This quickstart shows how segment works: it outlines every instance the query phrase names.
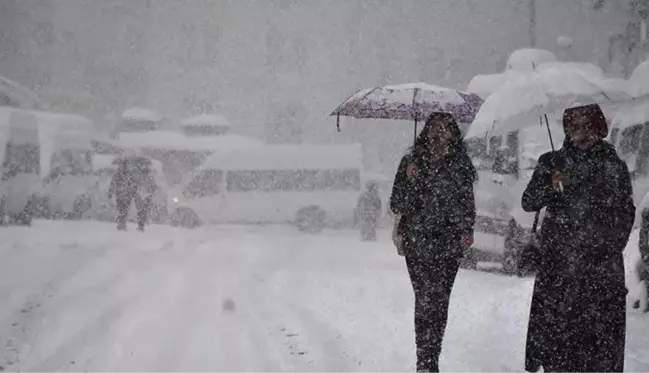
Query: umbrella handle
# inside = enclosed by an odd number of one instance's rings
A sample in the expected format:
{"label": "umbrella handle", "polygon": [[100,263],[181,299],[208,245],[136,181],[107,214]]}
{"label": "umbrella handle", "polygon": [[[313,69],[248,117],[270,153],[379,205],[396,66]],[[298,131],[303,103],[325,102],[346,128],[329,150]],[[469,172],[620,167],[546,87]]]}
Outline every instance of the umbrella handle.
{"label": "umbrella handle", "polygon": [[337,114],[336,124],[337,130],[337,132],[340,132],[340,114]]}

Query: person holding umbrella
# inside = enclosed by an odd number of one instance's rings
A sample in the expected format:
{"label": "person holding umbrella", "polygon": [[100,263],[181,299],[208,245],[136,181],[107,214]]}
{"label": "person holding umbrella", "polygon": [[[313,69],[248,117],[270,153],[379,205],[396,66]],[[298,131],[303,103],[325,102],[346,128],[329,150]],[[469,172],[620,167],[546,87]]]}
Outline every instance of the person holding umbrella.
{"label": "person holding umbrella", "polygon": [[399,254],[404,255],[415,296],[415,338],[417,350],[417,371],[439,372],[438,360],[441,352],[443,335],[446,327],[451,290],[464,252],[473,242],[473,227],[476,215],[474,199],[474,184],[477,179],[477,174],[464,145],[459,127],[451,114],[434,112],[428,118],[414,145],[402,159],[397,171],[389,206],[396,217],[395,240]]}
{"label": "person holding umbrella", "polygon": [[630,175],[627,166],[618,156],[613,146],[604,140],[608,133],[607,122],[599,105],[593,104],[567,109],[563,112],[563,126],[566,137],[562,149],[541,156],[522,198],[522,208],[529,213],[547,209],[541,229],[541,241],[527,336],[525,367],[526,371],[536,371],[542,366],[545,371],[598,372],[622,372],[624,363],[626,312],[626,295],[623,253],[634,222],[635,212]]}

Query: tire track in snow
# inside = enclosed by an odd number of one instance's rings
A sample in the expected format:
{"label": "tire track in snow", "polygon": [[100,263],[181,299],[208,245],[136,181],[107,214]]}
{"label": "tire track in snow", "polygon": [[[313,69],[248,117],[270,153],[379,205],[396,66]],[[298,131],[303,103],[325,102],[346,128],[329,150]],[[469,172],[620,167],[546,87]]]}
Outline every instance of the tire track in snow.
{"label": "tire track in snow", "polygon": [[[56,300],[51,306],[43,307],[39,310],[40,321],[29,327],[30,331],[25,336],[27,340],[32,339],[37,342],[33,346],[27,342],[23,358],[32,366],[38,364],[38,370],[52,370],[75,360],[74,350],[78,350],[81,346],[88,346],[88,340],[93,340],[95,336],[102,333],[113,320],[118,319],[130,304],[135,304],[143,298],[138,285],[139,280],[150,272],[161,271],[165,269],[159,265],[153,266],[144,266],[137,260],[130,261],[124,260],[122,264],[119,260],[105,276],[100,276],[99,279],[79,288],[74,283],[61,287],[66,290],[63,297]],[[38,338],[41,334],[51,338],[47,339]],[[74,277],[74,281],[81,281],[83,277]],[[30,360],[36,357],[36,361]]]}
{"label": "tire track in snow", "polygon": [[328,370],[342,371],[358,369],[358,361],[351,363],[346,360],[346,349],[340,346],[343,341],[339,334],[327,320],[314,314],[312,311],[290,298],[300,293],[290,286],[300,286],[305,279],[290,273],[302,274],[305,272],[295,270],[303,267],[304,263],[313,261],[312,253],[309,249],[309,243],[313,238],[306,236],[272,235],[273,245],[269,245],[268,237],[254,237],[248,243],[258,247],[256,252],[265,254],[254,259],[250,265],[252,276],[257,278],[259,283],[250,285],[251,292],[257,304],[263,303],[265,307],[257,307],[255,312],[263,319],[274,320],[276,325],[275,334],[281,333],[289,362],[299,371],[317,371]]}
{"label": "tire track in snow", "polygon": [[[90,268],[97,269],[96,263],[100,258],[91,258],[95,253],[82,256],[71,271],[69,267],[53,265],[60,270],[48,280],[44,280],[45,284],[38,282],[34,284],[35,288],[27,292],[15,292],[19,295],[13,297],[6,303],[14,307],[8,306],[2,316],[3,333],[1,333],[0,344],[3,348],[2,359],[4,368],[20,363],[21,352],[25,343],[30,337],[33,332],[32,323],[39,318],[43,319],[46,315],[45,309],[49,309],[48,305],[56,289],[77,278],[82,273]],[[89,258],[96,259],[91,263],[83,263]],[[44,285],[46,288],[37,288]],[[70,258],[65,257],[64,262]]]}

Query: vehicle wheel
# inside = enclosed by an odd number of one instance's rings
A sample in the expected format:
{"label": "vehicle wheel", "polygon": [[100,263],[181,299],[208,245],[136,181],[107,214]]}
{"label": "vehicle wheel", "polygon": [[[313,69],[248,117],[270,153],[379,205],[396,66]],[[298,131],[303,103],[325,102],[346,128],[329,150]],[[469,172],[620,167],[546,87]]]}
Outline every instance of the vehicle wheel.
{"label": "vehicle wheel", "polygon": [[198,216],[192,209],[186,208],[177,208],[172,214],[170,218],[170,224],[175,227],[194,228],[202,225]]}
{"label": "vehicle wheel", "polygon": [[22,212],[18,213],[10,214],[9,219],[9,224],[22,225],[27,226],[31,226],[34,214],[34,203],[35,199],[31,199],[26,205]]}
{"label": "vehicle wheel", "polygon": [[91,200],[88,196],[85,195],[77,197],[75,200],[73,206],[73,212],[68,214],[67,213],[67,218],[71,220],[80,220],[86,212],[90,210],[92,206]]}
{"label": "vehicle wheel", "polygon": [[34,206],[34,212],[33,214],[35,218],[50,219],[51,215],[50,210],[50,204],[49,197],[43,197],[41,198],[36,198]]}
{"label": "vehicle wheel", "polygon": [[296,217],[295,223],[299,230],[306,233],[313,233],[313,234],[322,232],[324,230],[326,223],[326,212],[318,206],[310,206],[301,209],[297,212]]}
{"label": "vehicle wheel", "polygon": [[151,218],[150,216],[151,221],[157,224],[164,224],[166,221],[168,217],[167,208],[167,206],[162,204],[156,204],[154,203],[151,209]]}

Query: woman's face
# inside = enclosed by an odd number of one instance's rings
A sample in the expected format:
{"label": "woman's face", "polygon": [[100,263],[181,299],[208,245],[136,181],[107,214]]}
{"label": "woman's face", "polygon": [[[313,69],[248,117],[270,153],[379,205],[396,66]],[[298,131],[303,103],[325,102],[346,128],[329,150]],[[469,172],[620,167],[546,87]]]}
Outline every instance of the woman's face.
{"label": "woman's face", "polygon": [[564,124],[568,136],[573,145],[582,150],[586,150],[593,146],[597,142],[598,138],[593,130],[588,117],[583,115],[579,115],[574,117],[568,122]]}
{"label": "woman's face", "polygon": [[445,145],[449,143],[453,137],[450,120],[445,119],[439,119],[433,123],[432,129],[428,132],[427,137],[428,143],[430,147],[437,147]]}

